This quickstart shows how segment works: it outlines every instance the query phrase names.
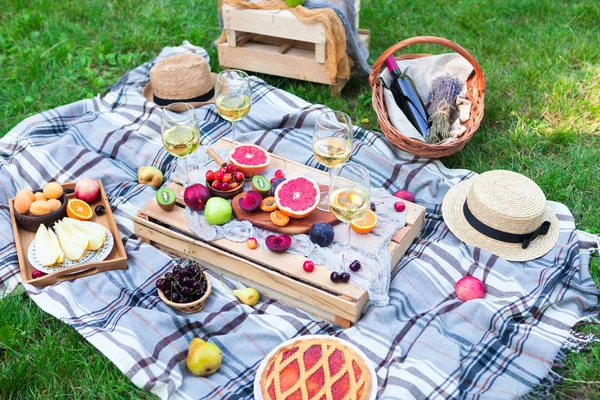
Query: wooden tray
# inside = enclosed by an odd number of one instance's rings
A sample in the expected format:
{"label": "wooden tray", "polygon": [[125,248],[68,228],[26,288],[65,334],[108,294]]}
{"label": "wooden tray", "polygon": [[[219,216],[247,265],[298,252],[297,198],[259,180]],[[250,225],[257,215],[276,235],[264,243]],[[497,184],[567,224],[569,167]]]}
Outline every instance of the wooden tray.
{"label": "wooden tray", "polygon": [[[103,261],[87,263],[74,267],[62,269],[39,278],[33,279],[31,275],[34,269],[27,258],[27,251],[30,244],[35,239],[35,232],[30,232],[25,230],[18,226],[15,219],[14,198],[9,199],[9,205],[14,236],[22,279],[26,283],[39,287],[47,286],[64,281],[92,275],[106,271],[120,269],[127,269],[127,256],[114,219],[112,213],[111,208],[101,181],[96,180],[100,187],[100,196],[98,200],[90,205],[93,209],[100,204],[104,205],[106,211],[104,215],[100,216],[94,215],[91,221],[102,225],[109,229],[114,238],[114,245],[112,250],[108,257]],[[61,184],[66,194],[68,199],[74,198],[73,190],[75,186],[75,182]]]}
{"label": "wooden tray", "polygon": [[[300,234],[307,234],[314,223],[321,222],[326,222],[333,226],[340,222],[331,212],[325,212],[317,209],[308,216],[301,219],[297,219],[291,218],[288,224],[282,227],[276,225],[271,221],[269,212],[265,212],[259,209],[254,212],[249,212],[244,210],[240,207],[238,202],[240,198],[244,196],[245,192],[239,194],[233,198],[232,203],[233,215],[238,220],[247,220],[257,227],[267,230],[289,235]],[[320,191],[328,190],[328,186],[320,185]]]}
{"label": "wooden tray", "polygon": [[[347,283],[332,283],[329,278],[331,270],[322,265],[316,265],[312,273],[303,272],[302,265],[306,258],[298,254],[286,253],[274,253],[260,247],[254,250],[249,249],[245,243],[234,242],[224,238],[206,242],[198,238],[188,227],[188,222],[184,214],[185,204],[178,202],[173,211],[168,212],[161,210],[154,197],[133,217],[135,233],[141,238],[159,248],[176,255],[186,257],[190,256],[200,261],[202,265],[255,288],[264,295],[306,311],[320,318],[346,328],[359,320],[368,298],[367,291]],[[396,265],[415,238],[419,235],[424,221],[425,209],[413,203],[405,202],[407,207],[406,225],[395,234],[387,249],[392,255],[392,266]],[[326,173],[286,159],[286,176],[321,173],[326,177]],[[284,162],[282,157],[271,154],[271,166],[275,168],[283,168]],[[230,141],[222,139],[213,147],[220,148],[231,146]],[[180,186],[170,182],[169,186],[178,193],[182,190]]]}

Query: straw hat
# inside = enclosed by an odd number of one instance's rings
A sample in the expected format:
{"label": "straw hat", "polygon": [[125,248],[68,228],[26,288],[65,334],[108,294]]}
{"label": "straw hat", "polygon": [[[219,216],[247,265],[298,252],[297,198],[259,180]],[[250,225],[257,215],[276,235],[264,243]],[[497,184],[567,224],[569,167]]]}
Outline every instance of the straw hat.
{"label": "straw hat", "polygon": [[164,58],[153,66],[150,71],[150,82],[144,87],[142,94],[146,99],[157,104],[161,108],[173,103],[182,102],[189,103],[196,107],[214,102],[214,89],[217,75],[210,72],[210,67],[204,57],[198,54],[188,53],[181,53]]}
{"label": "straw hat", "polygon": [[548,205],[544,194],[535,182],[524,176],[510,171],[496,170],[487,172],[458,184],[448,191],[443,200],[442,207],[443,218],[451,232],[465,243],[481,248],[510,261],[525,261],[534,259],[544,255],[553,248],[557,241],[559,233],[559,223],[555,214]]}

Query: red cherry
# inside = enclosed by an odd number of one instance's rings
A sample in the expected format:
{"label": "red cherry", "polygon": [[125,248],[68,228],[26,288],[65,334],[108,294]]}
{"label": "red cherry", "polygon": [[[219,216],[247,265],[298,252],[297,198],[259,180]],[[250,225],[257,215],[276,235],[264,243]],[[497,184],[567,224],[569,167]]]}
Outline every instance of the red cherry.
{"label": "red cherry", "polygon": [[231,174],[235,173],[237,169],[235,165],[233,164],[228,164],[226,167],[226,172]]}
{"label": "red cherry", "polygon": [[47,274],[43,272],[36,269],[35,268],[32,272],[32,278],[35,279],[40,278],[46,275],[48,275]]}
{"label": "red cherry", "polygon": [[309,273],[313,271],[314,269],[314,262],[310,260],[306,260],[303,264],[303,270]]}
{"label": "red cherry", "polygon": [[233,178],[231,174],[229,173],[225,173],[223,176],[222,181],[225,182],[231,182]]}
{"label": "red cherry", "polygon": [[238,187],[239,185],[239,183],[235,181],[233,181],[229,183],[229,189],[234,189]]}
{"label": "red cherry", "polygon": [[282,170],[276,170],[275,174],[275,178],[284,178],[284,174]]}
{"label": "red cherry", "polygon": [[211,181],[214,180],[215,176],[215,173],[212,171],[210,170],[206,172],[206,179],[207,181]]}
{"label": "red cherry", "polygon": [[402,212],[404,211],[406,207],[404,203],[402,202],[396,202],[395,204],[394,202],[394,207],[397,212]]}
{"label": "red cherry", "polygon": [[251,249],[255,249],[258,247],[258,243],[256,238],[252,237],[248,239],[247,239],[246,243],[247,247]]}
{"label": "red cherry", "polygon": [[219,170],[219,171],[215,173],[215,180],[221,181],[223,178],[225,174],[225,172]]}
{"label": "red cherry", "polygon": [[243,173],[238,171],[233,174],[234,180],[239,181],[237,182],[242,182],[244,179],[244,175]]}
{"label": "red cherry", "polygon": [[226,173],[227,172],[225,167],[220,167],[219,170],[220,171],[224,173]]}
{"label": "red cherry", "polygon": [[274,177],[270,179],[270,184],[274,184],[272,183],[277,179],[279,178],[276,177]]}
{"label": "red cherry", "polygon": [[230,186],[228,182],[222,182],[220,185],[220,190],[225,191],[229,190],[230,188]]}
{"label": "red cherry", "polygon": [[220,189],[221,182],[216,180],[214,180],[211,185],[212,187],[213,188],[217,190],[221,190]]}

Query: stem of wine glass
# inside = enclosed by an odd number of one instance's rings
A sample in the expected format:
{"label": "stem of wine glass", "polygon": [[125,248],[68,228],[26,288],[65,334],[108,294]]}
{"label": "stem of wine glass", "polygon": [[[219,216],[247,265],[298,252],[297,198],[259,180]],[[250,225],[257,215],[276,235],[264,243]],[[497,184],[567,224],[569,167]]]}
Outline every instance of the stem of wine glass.
{"label": "stem of wine glass", "polygon": [[347,223],[348,228],[348,232],[347,241],[344,245],[350,247],[351,242],[352,232],[351,223]]}
{"label": "stem of wine glass", "polygon": [[236,135],[236,129],[237,121],[232,121],[232,138],[234,147],[236,144],[237,146]]}
{"label": "stem of wine glass", "polygon": [[333,169],[331,166],[328,171],[329,173],[328,191],[322,191],[320,195],[320,199],[319,203],[317,207],[320,211],[327,212],[331,212],[329,205],[329,190],[332,186],[333,182]]}
{"label": "stem of wine glass", "polygon": [[184,157],[183,160],[184,167],[185,181],[185,186],[189,186],[190,184],[189,174],[188,167],[187,157]]}

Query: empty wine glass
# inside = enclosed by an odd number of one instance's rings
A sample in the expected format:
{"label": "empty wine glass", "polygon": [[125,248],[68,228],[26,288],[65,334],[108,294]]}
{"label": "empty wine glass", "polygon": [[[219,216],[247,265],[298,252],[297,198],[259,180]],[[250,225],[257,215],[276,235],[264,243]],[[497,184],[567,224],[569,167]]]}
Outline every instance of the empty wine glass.
{"label": "empty wine glass", "polygon": [[[353,135],[351,118],[346,114],[336,111],[323,112],[318,116],[313,134],[312,149],[316,160],[322,165],[329,167],[329,183],[331,186],[332,172],[332,168],[345,164],[349,159],[351,155]],[[329,211],[328,194],[324,191],[321,196],[320,202],[318,208],[323,211]]]}
{"label": "empty wine glass", "polygon": [[196,115],[194,107],[188,103],[174,103],[164,107],[162,114],[162,139],[164,147],[170,154],[183,160],[184,163],[185,185],[190,183],[188,172],[187,157],[193,153],[198,148],[200,140],[198,119]]}
{"label": "empty wine glass", "polygon": [[226,70],[219,73],[217,76],[215,88],[216,96],[216,108],[221,117],[232,122],[232,140],[234,145],[236,145],[236,122],[244,118],[249,113],[251,106],[251,87],[249,77],[245,72],[238,70]]}
{"label": "empty wine glass", "polygon": [[347,223],[348,227],[348,234],[347,241],[340,244],[349,246],[351,241],[351,234],[352,230],[350,224],[364,217],[370,208],[370,180],[368,170],[361,165],[354,163],[347,163],[333,169],[331,184],[329,190],[329,202],[330,208],[336,218],[341,221]]}

